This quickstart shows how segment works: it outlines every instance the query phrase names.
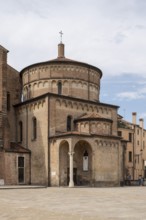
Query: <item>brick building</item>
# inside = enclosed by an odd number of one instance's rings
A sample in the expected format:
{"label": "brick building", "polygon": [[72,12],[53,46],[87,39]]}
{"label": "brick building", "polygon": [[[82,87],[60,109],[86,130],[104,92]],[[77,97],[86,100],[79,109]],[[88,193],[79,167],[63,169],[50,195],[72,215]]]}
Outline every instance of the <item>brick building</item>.
{"label": "brick building", "polygon": [[34,184],[56,186],[68,186],[72,187],[76,185],[105,186],[118,186],[123,179],[123,142],[117,134],[117,114],[118,106],[113,105],[100,102],[100,82],[102,75],[101,70],[95,66],[65,58],[64,45],[62,42],[58,46],[58,56],[56,59],[31,65],[25,68],[19,73],[7,64],[7,50],[1,46],[0,49],[0,111],[0,179],[6,184]]}

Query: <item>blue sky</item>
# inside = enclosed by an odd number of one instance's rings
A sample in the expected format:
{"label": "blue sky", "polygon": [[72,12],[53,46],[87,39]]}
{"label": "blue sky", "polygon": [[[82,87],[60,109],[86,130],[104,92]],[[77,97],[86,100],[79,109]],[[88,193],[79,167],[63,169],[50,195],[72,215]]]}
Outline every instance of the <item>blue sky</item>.
{"label": "blue sky", "polygon": [[123,74],[112,77],[108,76],[104,77],[104,78],[101,84],[101,99],[108,103],[109,99],[111,104],[116,104],[121,107],[119,109],[119,114],[123,116],[126,120],[132,121],[132,112],[137,112],[137,124],[140,117],[141,118],[145,118],[146,116],[146,77],[140,76],[137,74],[124,74],[123,72]]}
{"label": "blue sky", "polygon": [[146,1],[144,0],[56,0],[4,0],[0,0],[0,44],[9,50],[8,63],[19,71],[28,65],[37,62],[49,60],[57,57],[57,45],[60,40],[58,31],[63,30],[63,42],[65,45],[65,56],[72,59],[88,63],[96,66],[102,70],[103,76],[101,83],[100,101],[120,106],[119,113],[125,117],[125,119],[131,121],[131,116],[132,112],[137,112],[138,118],[144,118],[146,121],[146,21]]}

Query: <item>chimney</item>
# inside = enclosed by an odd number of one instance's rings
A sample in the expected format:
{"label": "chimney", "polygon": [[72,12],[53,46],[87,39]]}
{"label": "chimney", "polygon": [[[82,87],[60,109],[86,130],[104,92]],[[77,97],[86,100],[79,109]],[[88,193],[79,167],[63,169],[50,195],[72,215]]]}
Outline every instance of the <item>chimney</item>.
{"label": "chimney", "polygon": [[137,113],[135,112],[133,112],[132,115],[132,123],[136,125],[136,117]]}
{"label": "chimney", "polygon": [[65,48],[64,44],[60,43],[59,45],[58,43],[58,58],[64,58],[65,57],[64,54],[64,46]]}
{"label": "chimney", "polygon": [[143,130],[144,126],[144,122],[143,118],[140,118],[139,121],[139,125]]}

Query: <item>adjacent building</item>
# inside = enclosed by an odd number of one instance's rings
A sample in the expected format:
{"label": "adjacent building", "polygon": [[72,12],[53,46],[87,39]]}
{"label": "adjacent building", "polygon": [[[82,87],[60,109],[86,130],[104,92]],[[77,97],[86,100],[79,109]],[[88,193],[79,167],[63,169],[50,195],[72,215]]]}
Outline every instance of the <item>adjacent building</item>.
{"label": "adjacent building", "polygon": [[139,120],[139,125],[137,122],[137,114],[138,113],[134,112],[132,114],[132,123],[125,121],[120,115],[118,118],[118,135],[124,139],[127,143],[125,146],[125,151],[124,162],[125,166],[124,173],[124,177],[126,180],[130,174],[132,180],[137,180],[141,177],[142,177],[146,178],[146,131],[144,128],[144,121],[141,117]]}

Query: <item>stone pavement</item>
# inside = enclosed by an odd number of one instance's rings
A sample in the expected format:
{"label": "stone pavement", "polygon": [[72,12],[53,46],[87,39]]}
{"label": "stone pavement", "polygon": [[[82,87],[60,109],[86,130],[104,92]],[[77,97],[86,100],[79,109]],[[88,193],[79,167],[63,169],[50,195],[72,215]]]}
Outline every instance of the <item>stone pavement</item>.
{"label": "stone pavement", "polygon": [[106,219],[115,220],[146,220],[146,187],[127,187],[105,188],[67,188],[59,187],[42,188],[12,189],[0,189],[0,220],[108,220]]}

